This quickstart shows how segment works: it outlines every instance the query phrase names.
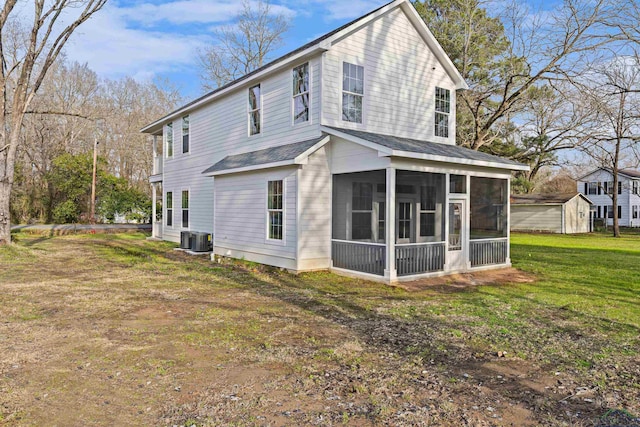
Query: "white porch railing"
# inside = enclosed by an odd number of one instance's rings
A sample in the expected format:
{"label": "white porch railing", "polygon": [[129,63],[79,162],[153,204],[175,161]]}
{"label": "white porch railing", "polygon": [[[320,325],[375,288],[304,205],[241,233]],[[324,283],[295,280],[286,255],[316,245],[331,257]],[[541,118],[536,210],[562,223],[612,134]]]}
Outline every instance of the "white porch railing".
{"label": "white porch railing", "polygon": [[363,242],[336,240],[332,240],[332,258],[334,267],[383,276],[384,274],[386,255],[386,246],[382,244]]}
{"label": "white porch railing", "polygon": [[472,267],[498,264],[502,264],[506,262],[508,250],[508,238],[479,239],[470,241],[470,262]]}
{"label": "white porch railing", "polygon": [[398,276],[404,276],[418,274],[443,270],[445,261],[445,242],[433,242],[429,243],[403,244],[396,245],[396,267]]}

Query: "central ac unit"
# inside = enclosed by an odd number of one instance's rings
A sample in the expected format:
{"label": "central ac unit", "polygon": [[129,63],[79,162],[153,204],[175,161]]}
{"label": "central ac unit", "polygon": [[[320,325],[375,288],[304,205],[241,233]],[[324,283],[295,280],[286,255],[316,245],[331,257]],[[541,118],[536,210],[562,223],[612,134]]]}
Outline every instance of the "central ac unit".
{"label": "central ac unit", "polygon": [[191,250],[195,252],[207,252],[212,251],[213,247],[212,237],[210,233],[200,232],[193,232],[193,239],[192,243]]}
{"label": "central ac unit", "polygon": [[188,231],[181,231],[180,236],[180,249],[191,249],[193,239],[192,236],[194,234]]}

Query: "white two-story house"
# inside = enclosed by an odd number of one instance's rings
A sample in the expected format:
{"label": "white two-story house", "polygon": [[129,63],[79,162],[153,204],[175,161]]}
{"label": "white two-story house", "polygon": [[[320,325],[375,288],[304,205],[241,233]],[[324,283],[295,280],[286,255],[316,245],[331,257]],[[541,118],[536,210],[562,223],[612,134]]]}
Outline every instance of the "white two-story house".
{"label": "white two-story house", "polygon": [[214,255],[242,258],[299,272],[323,269],[389,282],[474,269],[509,265],[509,194],[511,171],[528,169],[520,163],[455,146],[455,91],[467,88],[463,79],[408,0],[396,0],[172,112],[141,130],[154,136],[155,165],[150,181],[163,199],[161,218],[154,228],[154,237],[178,242],[182,230],[212,233]]}
{"label": "white two-story house", "polygon": [[631,169],[623,169],[618,171],[618,186],[615,190],[618,196],[617,209],[613,208],[612,194],[614,190],[612,170],[604,168],[598,168],[581,177],[577,181],[577,190],[590,199],[593,203],[594,214],[596,219],[606,220],[608,225],[612,225],[614,214],[618,216],[620,226],[627,227],[640,227],[640,171]]}

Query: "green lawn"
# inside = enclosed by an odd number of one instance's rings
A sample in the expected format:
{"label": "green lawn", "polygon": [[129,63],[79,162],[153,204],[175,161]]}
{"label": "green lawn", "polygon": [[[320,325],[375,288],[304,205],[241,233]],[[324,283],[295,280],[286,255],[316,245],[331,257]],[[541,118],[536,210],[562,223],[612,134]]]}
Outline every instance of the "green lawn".
{"label": "green lawn", "polygon": [[630,234],[618,240],[603,234],[568,236],[514,234],[512,238],[512,264],[532,277],[530,283],[510,282],[460,287],[458,279],[414,291],[320,272],[296,275],[242,261],[213,263],[205,257],[190,257],[175,251],[171,243],[147,241],[141,234],[60,236],[52,238],[18,234],[16,244],[0,250],[0,425],[293,425],[592,425],[613,409],[640,415],[640,236]]}

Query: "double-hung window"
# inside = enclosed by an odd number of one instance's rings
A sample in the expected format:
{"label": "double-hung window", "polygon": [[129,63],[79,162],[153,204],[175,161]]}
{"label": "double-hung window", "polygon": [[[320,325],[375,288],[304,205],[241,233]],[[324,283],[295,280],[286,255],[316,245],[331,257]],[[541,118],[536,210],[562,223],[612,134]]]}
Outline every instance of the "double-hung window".
{"label": "double-hung window", "polygon": [[182,190],[182,201],[181,205],[182,209],[182,227],[184,228],[188,228],[189,226],[189,192],[188,190],[184,190],[183,192]]}
{"label": "double-hung window", "polygon": [[634,180],[633,182],[632,180],[632,193],[636,195],[639,193],[639,190],[638,186],[639,182]]}
{"label": "double-hung window", "polygon": [[350,122],[359,123],[363,122],[362,118],[364,87],[364,67],[343,62],[343,81],[342,104],[342,120]]}
{"label": "double-hung window", "polygon": [[587,188],[587,194],[590,195],[597,195],[598,193],[598,182],[589,182]]}
{"label": "double-hung window", "polygon": [[283,240],[284,208],[284,189],[282,180],[276,180],[274,181],[268,181],[268,195],[267,200],[268,222],[268,239],[275,240]]}
{"label": "double-hung window", "polygon": [[259,134],[261,131],[261,88],[260,84],[250,87],[249,89],[248,98],[249,133],[250,137],[252,135]]}
{"label": "double-hung window", "polygon": [[450,102],[450,90],[438,87],[436,87],[435,94],[435,136],[442,137],[449,137],[449,128]]}
{"label": "double-hung window", "polygon": [[310,95],[309,64],[305,63],[293,69],[293,123],[295,124],[309,121]]}
{"label": "double-hung window", "polygon": [[166,148],[167,146],[166,154],[167,158],[169,158],[173,157],[173,123],[170,123],[166,125]]}
{"label": "double-hung window", "polygon": [[632,219],[638,219],[638,206],[636,205],[635,204],[632,208]]}
{"label": "double-hung window", "polygon": [[166,225],[171,228],[173,221],[173,196],[172,192],[166,192],[165,200],[166,212]]}
{"label": "double-hung window", "polygon": [[436,190],[435,186],[420,186],[420,237],[435,237],[436,198]]}
{"label": "double-hung window", "polygon": [[368,240],[372,239],[372,224],[373,202],[373,183],[368,183],[354,182],[352,185],[352,211],[351,215],[352,223],[351,238],[354,240]]}
{"label": "double-hung window", "polygon": [[182,153],[188,153],[190,149],[189,144],[190,146],[189,137],[190,130],[189,123],[189,116],[187,115],[182,118]]}

